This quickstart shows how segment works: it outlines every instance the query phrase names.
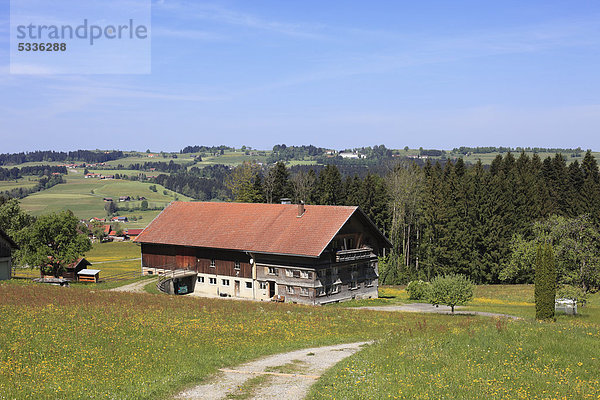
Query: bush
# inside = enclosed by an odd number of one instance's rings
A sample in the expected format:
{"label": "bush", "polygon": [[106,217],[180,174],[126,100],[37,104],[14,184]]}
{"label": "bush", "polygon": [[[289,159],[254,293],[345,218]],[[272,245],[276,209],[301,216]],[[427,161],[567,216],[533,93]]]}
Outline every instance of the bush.
{"label": "bush", "polygon": [[429,286],[430,286],[429,282],[425,282],[421,280],[415,280],[417,281],[412,281],[407,285],[406,290],[409,295],[409,300],[426,300],[428,296]]}
{"label": "bush", "polygon": [[428,293],[429,302],[435,305],[439,305],[440,304],[450,306],[453,314],[456,305],[463,305],[473,298],[473,284],[466,276],[457,274],[449,274],[442,276],[438,276],[432,280]]}
{"label": "bush", "polygon": [[576,301],[579,305],[584,306],[587,301],[587,294],[580,288],[568,285],[563,285],[558,291],[556,296],[559,298],[570,299]]}

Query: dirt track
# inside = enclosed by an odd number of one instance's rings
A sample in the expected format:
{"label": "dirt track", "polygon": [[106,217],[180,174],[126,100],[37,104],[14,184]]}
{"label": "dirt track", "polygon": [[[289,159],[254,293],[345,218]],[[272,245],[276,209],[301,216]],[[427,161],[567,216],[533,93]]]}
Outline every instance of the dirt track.
{"label": "dirt track", "polygon": [[141,293],[145,293],[144,288],[144,286],[148,285],[150,283],[154,281],[149,279],[145,279],[140,281],[139,281],[126,285],[111,289],[109,290],[113,291],[124,292]]}
{"label": "dirt track", "polygon": [[184,391],[177,395],[175,399],[199,399],[214,400],[225,399],[235,395],[245,399],[276,400],[284,399],[288,400],[303,399],[311,386],[325,371],[337,363],[360,350],[367,342],[354,343],[305,349],[271,356],[241,365],[231,369],[221,369],[219,373],[209,378],[206,383]]}
{"label": "dirt track", "polygon": [[[436,307],[431,304],[423,303],[415,303],[411,304],[396,305],[384,306],[373,306],[350,308],[349,309],[363,309],[382,311],[397,311],[404,312],[427,313],[448,314],[452,314],[450,307],[441,305]],[[517,320],[522,318],[516,316],[505,314],[476,311],[461,310],[462,307],[455,307],[455,311],[454,314],[467,315],[476,315],[492,317],[500,317],[513,319]]]}

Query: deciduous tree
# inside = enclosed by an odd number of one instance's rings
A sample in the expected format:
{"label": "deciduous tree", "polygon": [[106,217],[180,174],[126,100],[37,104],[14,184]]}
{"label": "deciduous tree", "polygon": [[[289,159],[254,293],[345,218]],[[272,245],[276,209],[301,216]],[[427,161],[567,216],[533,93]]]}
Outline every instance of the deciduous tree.
{"label": "deciduous tree", "polygon": [[32,266],[40,267],[44,273],[58,277],[67,265],[75,261],[91,248],[91,243],[87,236],[80,232],[79,221],[69,210],[56,214],[56,213],[40,216],[27,230],[21,243],[23,253],[22,258],[24,262]]}

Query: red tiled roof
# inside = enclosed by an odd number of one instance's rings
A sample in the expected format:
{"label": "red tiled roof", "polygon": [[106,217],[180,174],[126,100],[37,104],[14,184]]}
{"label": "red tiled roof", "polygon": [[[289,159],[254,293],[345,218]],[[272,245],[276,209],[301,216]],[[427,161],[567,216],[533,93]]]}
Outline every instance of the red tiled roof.
{"label": "red tiled roof", "polygon": [[143,230],[144,229],[127,229],[127,234],[131,236],[136,236],[140,234]]}
{"label": "red tiled roof", "polygon": [[305,212],[302,217],[298,217],[298,205],[290,204],[260,204],[238,203],[196,202],[173,202],[153,221],[144,230],[134,241],[138,242],[238,250],[262,253],[286,254],[318,257],[333,238],[351,216],[357,211],[357,207],[339,206],[305,205]]}

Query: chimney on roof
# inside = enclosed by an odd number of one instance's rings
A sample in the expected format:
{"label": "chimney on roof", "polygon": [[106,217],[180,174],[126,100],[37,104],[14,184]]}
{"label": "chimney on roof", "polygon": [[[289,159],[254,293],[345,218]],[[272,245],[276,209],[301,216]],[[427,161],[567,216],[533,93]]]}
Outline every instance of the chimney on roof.
{"label": "chimney on roof", "polygon": [[298,213],[297,217],[302,217],[305,212],[304,201],[300,201],[298,205]]}

